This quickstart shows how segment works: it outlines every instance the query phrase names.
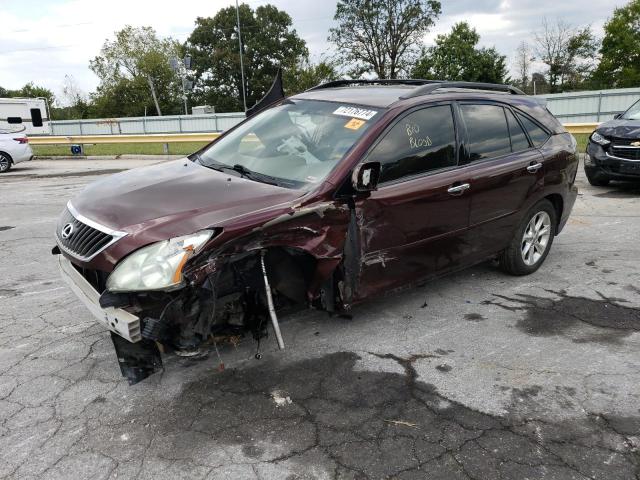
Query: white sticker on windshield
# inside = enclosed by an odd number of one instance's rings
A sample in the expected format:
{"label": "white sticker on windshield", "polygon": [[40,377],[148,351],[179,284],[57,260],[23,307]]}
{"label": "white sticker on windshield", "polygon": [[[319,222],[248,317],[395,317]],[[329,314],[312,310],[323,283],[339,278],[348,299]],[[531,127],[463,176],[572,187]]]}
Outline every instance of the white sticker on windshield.
{"label": "white sticker on windshield", "polygon": [[350,106],[341,106],[332,113],[338,115],[359,118],[357,119],[369,120],[374,117],[377,113],[376,111],[364,109],[359,108]]}

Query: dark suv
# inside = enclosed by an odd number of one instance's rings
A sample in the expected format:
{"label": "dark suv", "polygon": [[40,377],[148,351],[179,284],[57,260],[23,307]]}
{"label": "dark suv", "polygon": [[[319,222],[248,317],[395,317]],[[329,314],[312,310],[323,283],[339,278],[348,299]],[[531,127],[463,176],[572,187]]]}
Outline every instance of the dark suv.
{"label": "dark suv", "polygon": [[590,183],[595,186],[605,186],[612,180],[640,180],[640,99],[623,113],[616,115],[615,119],[599,125],[590,137],[587,149],[587,155],[584,166],[586,175]]}
{"label": "dark suv", "polygon": [[512,86],[410,80],[406,81],[336,81],[253,110],[249,118],[188,158],[121,173],[92,184],[68,204],[58,223],[56,241],[62,273],[72,288],[112,336],[123,373],[133,384],[162,366],[158,346],[182,356],[199,356],[210,339],[250,332],[259,341],[271,320],[279,345],[284,347],[276,313],[307,306],[340,314],[361,301],[496,257],[506,272],[519,275],[535,272],[545,260],[554,239],[566,223],[578,193],[574,183],[577,170],[576,141],[544,107]]}

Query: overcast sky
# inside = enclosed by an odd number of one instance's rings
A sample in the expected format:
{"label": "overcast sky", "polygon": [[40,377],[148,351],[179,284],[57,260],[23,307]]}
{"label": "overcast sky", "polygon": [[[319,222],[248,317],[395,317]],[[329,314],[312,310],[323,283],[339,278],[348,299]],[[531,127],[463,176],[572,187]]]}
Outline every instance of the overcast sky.
{"label": "overcast sky", "polygon": [[[232,4],[234,0],[188,0],[184,1],[152,0],[0,0],[0,86],[15,89],[30,81],[46,86],[59,95],[66,74],[71,75],[86,93],[97,86],[97,79],[88,68],[89,60],[96,56],[104,41],[127,24],[137,26],[150,25],[159,33],[184,42],[193,28],[196,16],[213,16],[219,9]],[[511,61],[516,47],[522,39],[531,40],[545,15],[550,21],[559,18],[576,26],[592,25],[596,34],[601,37],[603,23],[613,12],[614,7],[625,5],[623,0],[488,0],[442,0],[442,13],[435,26],[425,39],[427,44],[432,43],[436,34],[448,32],[455,22],[466,20],[479,31],[482,46],[494,46]],[[313,58],[317,59],[331,50],[326,40],[335,10],[335,0],[250,0],[245,2],[254,8],[263,4],[272,3],[292,15],[294,27],[307,42]]]}

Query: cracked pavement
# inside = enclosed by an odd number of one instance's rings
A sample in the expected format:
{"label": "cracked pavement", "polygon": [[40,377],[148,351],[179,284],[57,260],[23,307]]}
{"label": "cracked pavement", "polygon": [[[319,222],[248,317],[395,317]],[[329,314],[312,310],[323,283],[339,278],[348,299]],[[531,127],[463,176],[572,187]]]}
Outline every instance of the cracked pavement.
{"label": "cracked pavement", "polygon": [[142,165],[143,161],[37,161],[16,166],[12,176],[1,176],[0,255],[0,479],[385,479],[640,479],[640,243],[640,202],[638,186],[589,187],[581,173],[578,181],[581,192],[567,229],[558,237],[544,266],[531,277],[508,277],[489,263],[356,308],[351,320],[314,312],[296,314],[280,321],[287,349],[279,353],[272,335],[263,342],[263,360],[254,360],[255,344],[247,337],[237,346],[225,345],[203,362],[168,359],[164,371],[131,388],[120,375],[110,338],[60,280],[51,251],[55,221],[67,200],[89,182],[113,170]]}

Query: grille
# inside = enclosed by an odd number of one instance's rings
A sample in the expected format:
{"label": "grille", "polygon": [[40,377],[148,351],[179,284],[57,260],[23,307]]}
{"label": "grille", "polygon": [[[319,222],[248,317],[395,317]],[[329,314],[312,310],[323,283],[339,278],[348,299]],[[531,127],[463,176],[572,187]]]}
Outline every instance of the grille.
{"label": "grille", "polygon": [[640,160],[640,148],[621,148],[617,145],[611,145],[611,154],[616,157],[632,160]]}
{"label": "grille", "polygon": [[104,232],[86,224],[75,218],[67,206],[63,212],[58,222],[56,229],[56,237],[58,244],[63,250],[79,259],[87,261],[91,259],[114,241],[115,238],[112,234]]}
{"label": "grille", "polygon": [[629,145],[633,142],[640,140],[640,139],[627,138],[613,137],[607,137],[609,141],[610,140],[614,146],[621,145],[626,146],[624,145]]}

